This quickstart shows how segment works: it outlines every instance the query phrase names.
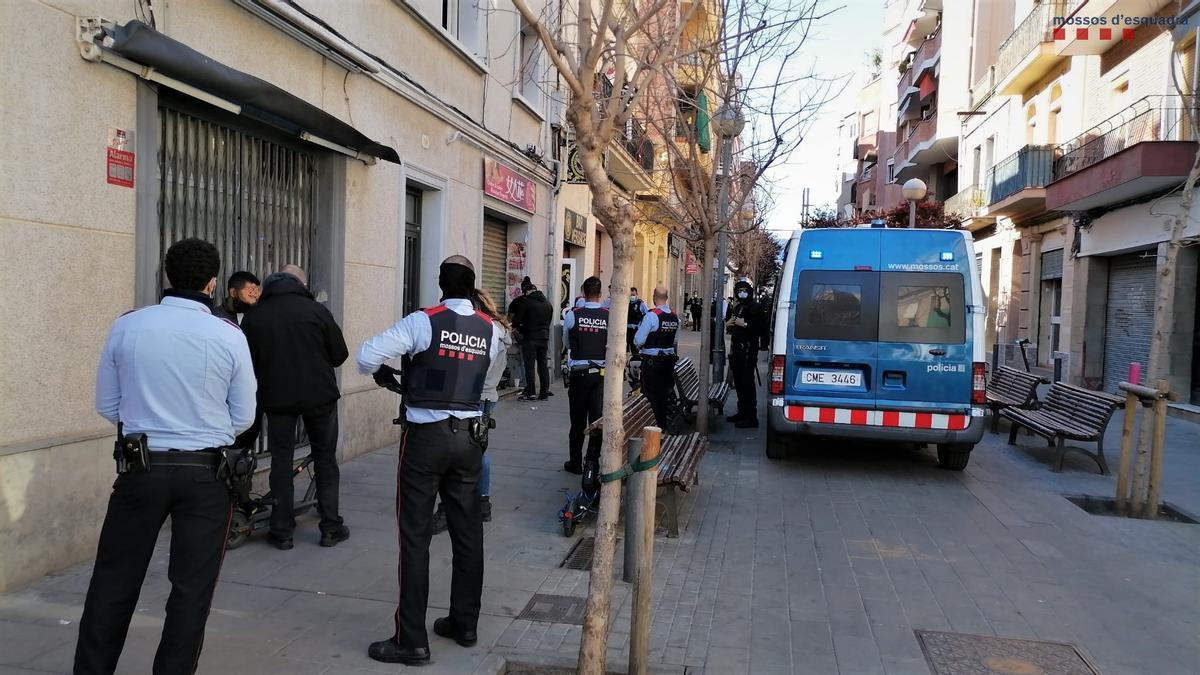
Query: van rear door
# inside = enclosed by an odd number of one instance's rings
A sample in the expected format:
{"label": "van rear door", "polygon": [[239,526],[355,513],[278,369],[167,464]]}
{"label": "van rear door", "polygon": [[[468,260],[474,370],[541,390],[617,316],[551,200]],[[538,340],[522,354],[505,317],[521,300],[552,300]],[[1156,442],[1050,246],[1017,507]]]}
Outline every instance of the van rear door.
{"label": "van rear door", "polygon": [[880,276],[878,368],[876,387],[879,409],[908,411],[969,412],[971,403],[973,350],[968,338],[967,322],[973,318],[968,314],[964,288],[965,276],[960,272],[935,272],[883,271]]}
{"label": "van rear door", "polygon": [[877,231],[814,231],[803,232],[798,246],[788,353],[785,371],[785,397],[812,406],[874,408],[877,353],[878,268],[879,260],[879,236]]}

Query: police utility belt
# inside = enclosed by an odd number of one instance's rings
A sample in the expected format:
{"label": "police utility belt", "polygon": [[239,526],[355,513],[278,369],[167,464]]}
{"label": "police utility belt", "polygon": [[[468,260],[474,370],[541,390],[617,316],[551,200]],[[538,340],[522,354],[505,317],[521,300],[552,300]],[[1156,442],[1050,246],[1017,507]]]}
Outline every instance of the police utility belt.
{"label": "police utility belt", "polygon": [[605,372],[605,366],[591,363],[570,366],[570,373],[573,375],[598,374],[603,376]]}
{"label": "police utility belt", "polygon": [[147,435],[143,433],[123,434],[123,423],[118,422],[118,437],[114,446],[114,457],[117,475],[147,473],[152,466],[205,468],[214,470],[218,479],[226,483],[233,497],[242,501],[248,500],[253,475],[257,467],[257,460],[250,448],[242,449],[224,447],[190,451],[153,451],[149,449]]}
{"label": "police utility belt", "polygon": [[485,452],[488,446],[489,438],[489,431],[496,428],[496,421],[490,414],[484,413],[479,416],[468,418],[459,418],[451,416],[439,421],[427,423],[419,423],[407,422],[407,425],[427,426],[436,425],[447,425],[453,433],[459,433],[465,430],[470,434],[472,440],[478,444]]}

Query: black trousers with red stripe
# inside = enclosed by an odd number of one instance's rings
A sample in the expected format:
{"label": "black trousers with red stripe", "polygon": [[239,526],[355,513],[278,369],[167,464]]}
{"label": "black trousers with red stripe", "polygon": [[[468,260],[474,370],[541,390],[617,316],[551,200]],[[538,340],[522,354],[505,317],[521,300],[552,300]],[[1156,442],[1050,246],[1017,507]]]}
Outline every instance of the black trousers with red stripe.
{"label": "black trousers with red stripe", "polygon": [[395,615],[395,640],[401,646],[415,648],[428,646],[426,623],[429,583],[429,548],[432,532],[435,498],[440,494],[447,521],[452,548],[452,573],[449,617],[461,632],[476,631],[480,609],[484,570],[483,531],[478,490],[483,451],[470,437],[467,421],[451,419],[440,422],[408,425],[402,442],[398,466],[397,517],[399,533],[399,605]]}
{"label": "black trousers with red stripe", "polygon": [[149,473],[119,475],[114,484],[100,537],[94,569],[85,602],[74,661],[74,674],[111,674],[116,669],[159,532],[168,515],[171,519],[171,539],[168,575],[172,588],[166,604],[166,615],[152,670],[155,675],[194,673],[203,643],[205,627],[225,548],[232,505],[226,484],[216,478],[214,468],[175,466],[154,466]]}

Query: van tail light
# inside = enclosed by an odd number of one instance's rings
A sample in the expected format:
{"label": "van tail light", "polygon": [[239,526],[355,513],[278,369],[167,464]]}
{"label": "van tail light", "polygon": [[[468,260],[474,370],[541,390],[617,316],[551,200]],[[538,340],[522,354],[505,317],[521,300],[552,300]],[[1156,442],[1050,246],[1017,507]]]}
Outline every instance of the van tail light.
{"label": "van tail light", "polygon": [[973,362],[973,370],[972,403],[976,405],[982,405],[986,404],[986,364],[983,362]]}
{"label": "van tail light", "polygon": [[771,395],[781,395],[784,391],[784,381],[785,359],[784,355],[776,355],[772,357],[769,385],[769,391]]}

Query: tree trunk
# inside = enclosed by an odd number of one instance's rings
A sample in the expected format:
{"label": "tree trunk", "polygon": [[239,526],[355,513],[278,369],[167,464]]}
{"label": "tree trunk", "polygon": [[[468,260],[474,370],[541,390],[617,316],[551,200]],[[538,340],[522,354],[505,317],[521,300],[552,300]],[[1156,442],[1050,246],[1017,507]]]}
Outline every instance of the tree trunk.
{"label": "tree trunk", "polygon": [[[609,288],[611,302],[603,394],[603,441],[600,460],[600,474],[615,472],[624,464],[623,401],[623,375],[628,358],[625,339],[634,237],[631,206],[618,201],[601,159],[607,142],[586,131],[590,101],[572,103],[568,116],[576,130],[581,162],[590,187],[594,212],[611,234],[613,247],[613,270]],[[581,675],[604,675],[613,578],[613,564],[621,485],[618,480],[602,484],[595,533],[595,544],[577,671]]]}
{"label": "tree trunk", "polygon": [[[704,436],[708,434],[707,393],[710,385],[711,373],[711,352],[713,343],[709,320],[714,318],[711,308],[711,303],[716,294],[716,283],[713,268],[716,250],[715,238],[707,235],[704,239],[704,250],[701,268],[702,279],[701,326],[701,349],[699,369],[699,389],[697,407],[697,431]],[[723,326],[718,326],[719,330],[723,330]]]}

